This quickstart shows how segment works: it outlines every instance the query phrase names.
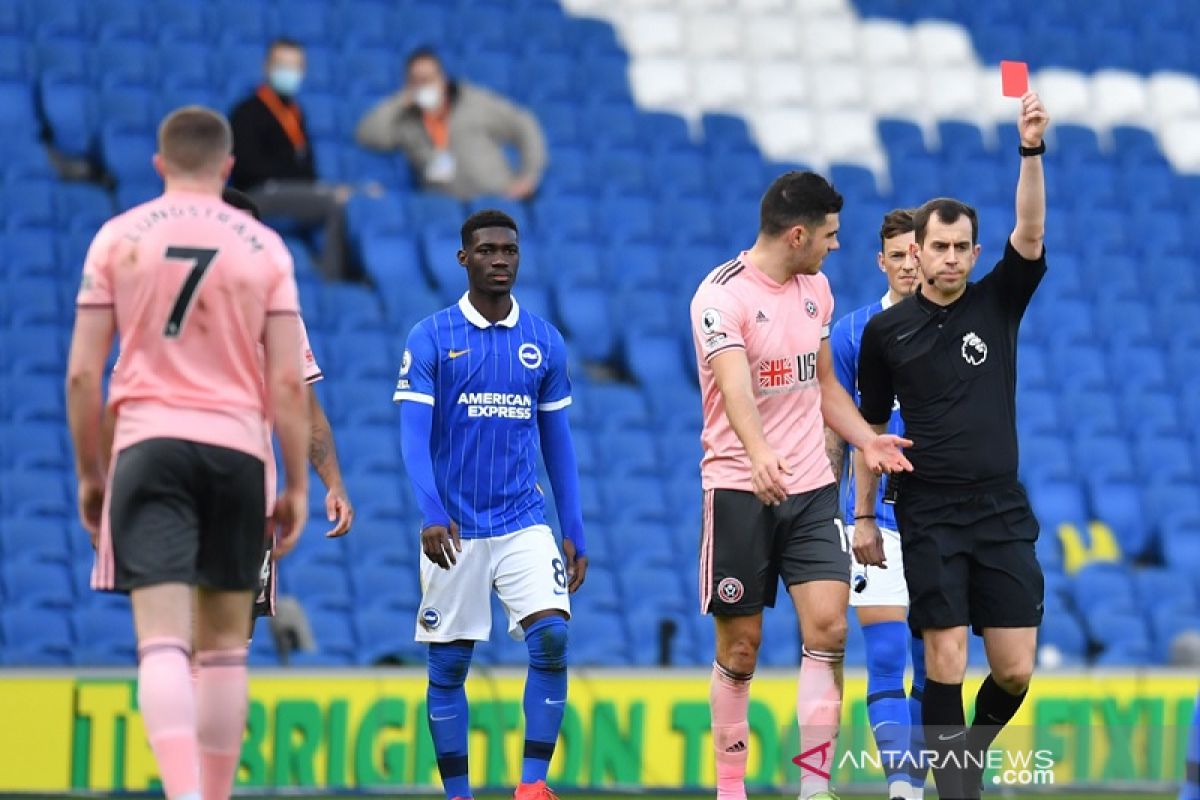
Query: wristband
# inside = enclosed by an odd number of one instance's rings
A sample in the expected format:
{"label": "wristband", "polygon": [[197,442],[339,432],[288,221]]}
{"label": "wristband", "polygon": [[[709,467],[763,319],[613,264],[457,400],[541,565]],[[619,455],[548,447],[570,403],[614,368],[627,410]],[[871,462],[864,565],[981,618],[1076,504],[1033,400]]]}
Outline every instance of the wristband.
{"label": "wristband", "polygon": [[1041,155],[1046,152],[1046,146],[1044,140],[1034,147],[1019,146],[1019,152],[1022,157],[1028,157]]}
{"label": "wristband", "polygon": [[869,515],[854,515],[854,521],[865,519],[870,519],[875,520],[877,517],[873,513]]}

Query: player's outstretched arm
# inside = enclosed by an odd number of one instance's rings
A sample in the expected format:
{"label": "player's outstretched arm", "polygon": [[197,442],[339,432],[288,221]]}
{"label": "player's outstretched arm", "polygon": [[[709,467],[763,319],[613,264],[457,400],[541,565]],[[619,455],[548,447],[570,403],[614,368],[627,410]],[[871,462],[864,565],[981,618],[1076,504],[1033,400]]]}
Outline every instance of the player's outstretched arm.
{"label": "player's outstretched arm", "polygon": [[[1046,201],[1043,160],[1040,155],[1022,156],[1016,194],[1016,223],[1010,238],[1013,248],[1026,260],[1037,260],[1042,254],[1045,227]],[[1017,122],[1022,147],[1032,148],[1041,146],[1050,117],[1036,92],[1028,92],[1021,99],[1021,111]]]}
{"label": "player's outstretched arm", "polygon": [[79,511],[82,524],[92,537],[94,545],[99,530],[104,491],[106,466],[102,452],[104,435],[102,383],[105,364],[115,333],[115,320],[112,307],[92,309],[81,309],[77,315],[71,343],[66,382],[66,399],[68,420],[75,456],[75,465],[79,488]]}
{"label": "player's outstretched arm", "polygon": [[309,447],[309,460],[327,489],[325,504],[328,521],[336,523],[334,528],[326,533],[327,538],[340,537],[350,531],[355,513],[347,492],[340,469],[331,425],[323,409],[314,387],[309,384],[309,404],[311,420],[311,437]]}
{"label": "player's outstretched arm", "polygon": [[294,546],[307,519],[308,487],[307,457],[311,430],[308,400],[303,381],[300,362],[294,355],[301,349],[300,332],[293,316],[284,314],[268,316],[265,339],[267,384],[275,430],[280,446],[285,482],[284,489],[277,500],[274,520],[277,530],[277,545],[272,551],[274,557],[281,558]]}
{"label": "player's outstretched arm", "polygon": [[538,419],[541,448],[554,495],[563,537],[563,547],[567,562],[568,590],[573,593],[581,587],[585,579],[588,564],[580,495],[577,463],[566,408],[539,412]]}
{"label": "player's outstretched arm", "polygon": [[823,340],[818,353],[817,370],[821,393],[821,408],[825,423],[863,454],[871,472],[889,472],[911,470],[911,466],[901,449],[911,445],[911,441],[892,435],[878,435],[859,412],[852,399],[838,380],[834,372],[831,352],[828,340]]}

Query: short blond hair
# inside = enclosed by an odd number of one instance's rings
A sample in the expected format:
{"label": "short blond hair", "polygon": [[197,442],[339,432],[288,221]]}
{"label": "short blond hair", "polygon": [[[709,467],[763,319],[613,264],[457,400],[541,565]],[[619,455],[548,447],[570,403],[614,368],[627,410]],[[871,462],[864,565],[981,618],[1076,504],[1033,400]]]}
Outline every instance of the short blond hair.
{"label": "short blond hair", "polygon": [[203,106],[194,105],[179,108],[168,114],[158,128],[158,151],[162,158],[172,169],[187,174],[200,174],[218,170],[224,160],[231,155],[233,138],[229,123],[221,113]]}

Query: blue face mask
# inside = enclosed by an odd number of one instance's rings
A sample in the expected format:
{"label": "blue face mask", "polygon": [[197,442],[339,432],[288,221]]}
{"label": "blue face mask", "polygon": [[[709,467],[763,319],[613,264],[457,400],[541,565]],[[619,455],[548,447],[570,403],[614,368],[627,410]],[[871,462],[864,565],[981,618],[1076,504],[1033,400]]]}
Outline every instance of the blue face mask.
{"label": "blue face mask", "polygon": [[303,71],[288,67],[274,67],[268,71],[268,81],[273,89],[282,96],[291,97],[297,94],[303,82],[304,76]]}

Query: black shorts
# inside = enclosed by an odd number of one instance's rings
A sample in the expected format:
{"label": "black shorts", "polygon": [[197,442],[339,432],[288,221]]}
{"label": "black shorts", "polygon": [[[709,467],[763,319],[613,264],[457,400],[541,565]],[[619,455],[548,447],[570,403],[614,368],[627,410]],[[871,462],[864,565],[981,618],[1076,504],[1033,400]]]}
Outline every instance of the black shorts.
{"label": "black shorts", "polygon": [[902,488],[895,509],[902,545],[905,574],[910,600],[908,623],[914,634],[929,628],[947,628],[970,625],[977,636],[986,628],[1038,627],[1043,617],[1044,579],[1034,548],[1040,529],[1022,486],[1015,482],[993,490],[971,494],[906,485]]}
{"label": "black shorts", "polygon": [[780,577],[787,586],[818,580],[849,582],[850,559],[847,541],[837,520],[838,494],[835,485],[789,496],[779,507],[765,506],[752,492],[722,489],[706,490],[700,561],[701,612],[724,616],[749,615],[761,612],[764,606],[774,606]]}
{"label": "black shorts", "polygon": [[115,565],[114,589],[127,592],[142,587],[176,582],[220,590],[256,590],[266,544],[264,463],[259,459],[241,451],[172,438],[159,438],[142,441],[119,452],[112,479],[109,517]]}

